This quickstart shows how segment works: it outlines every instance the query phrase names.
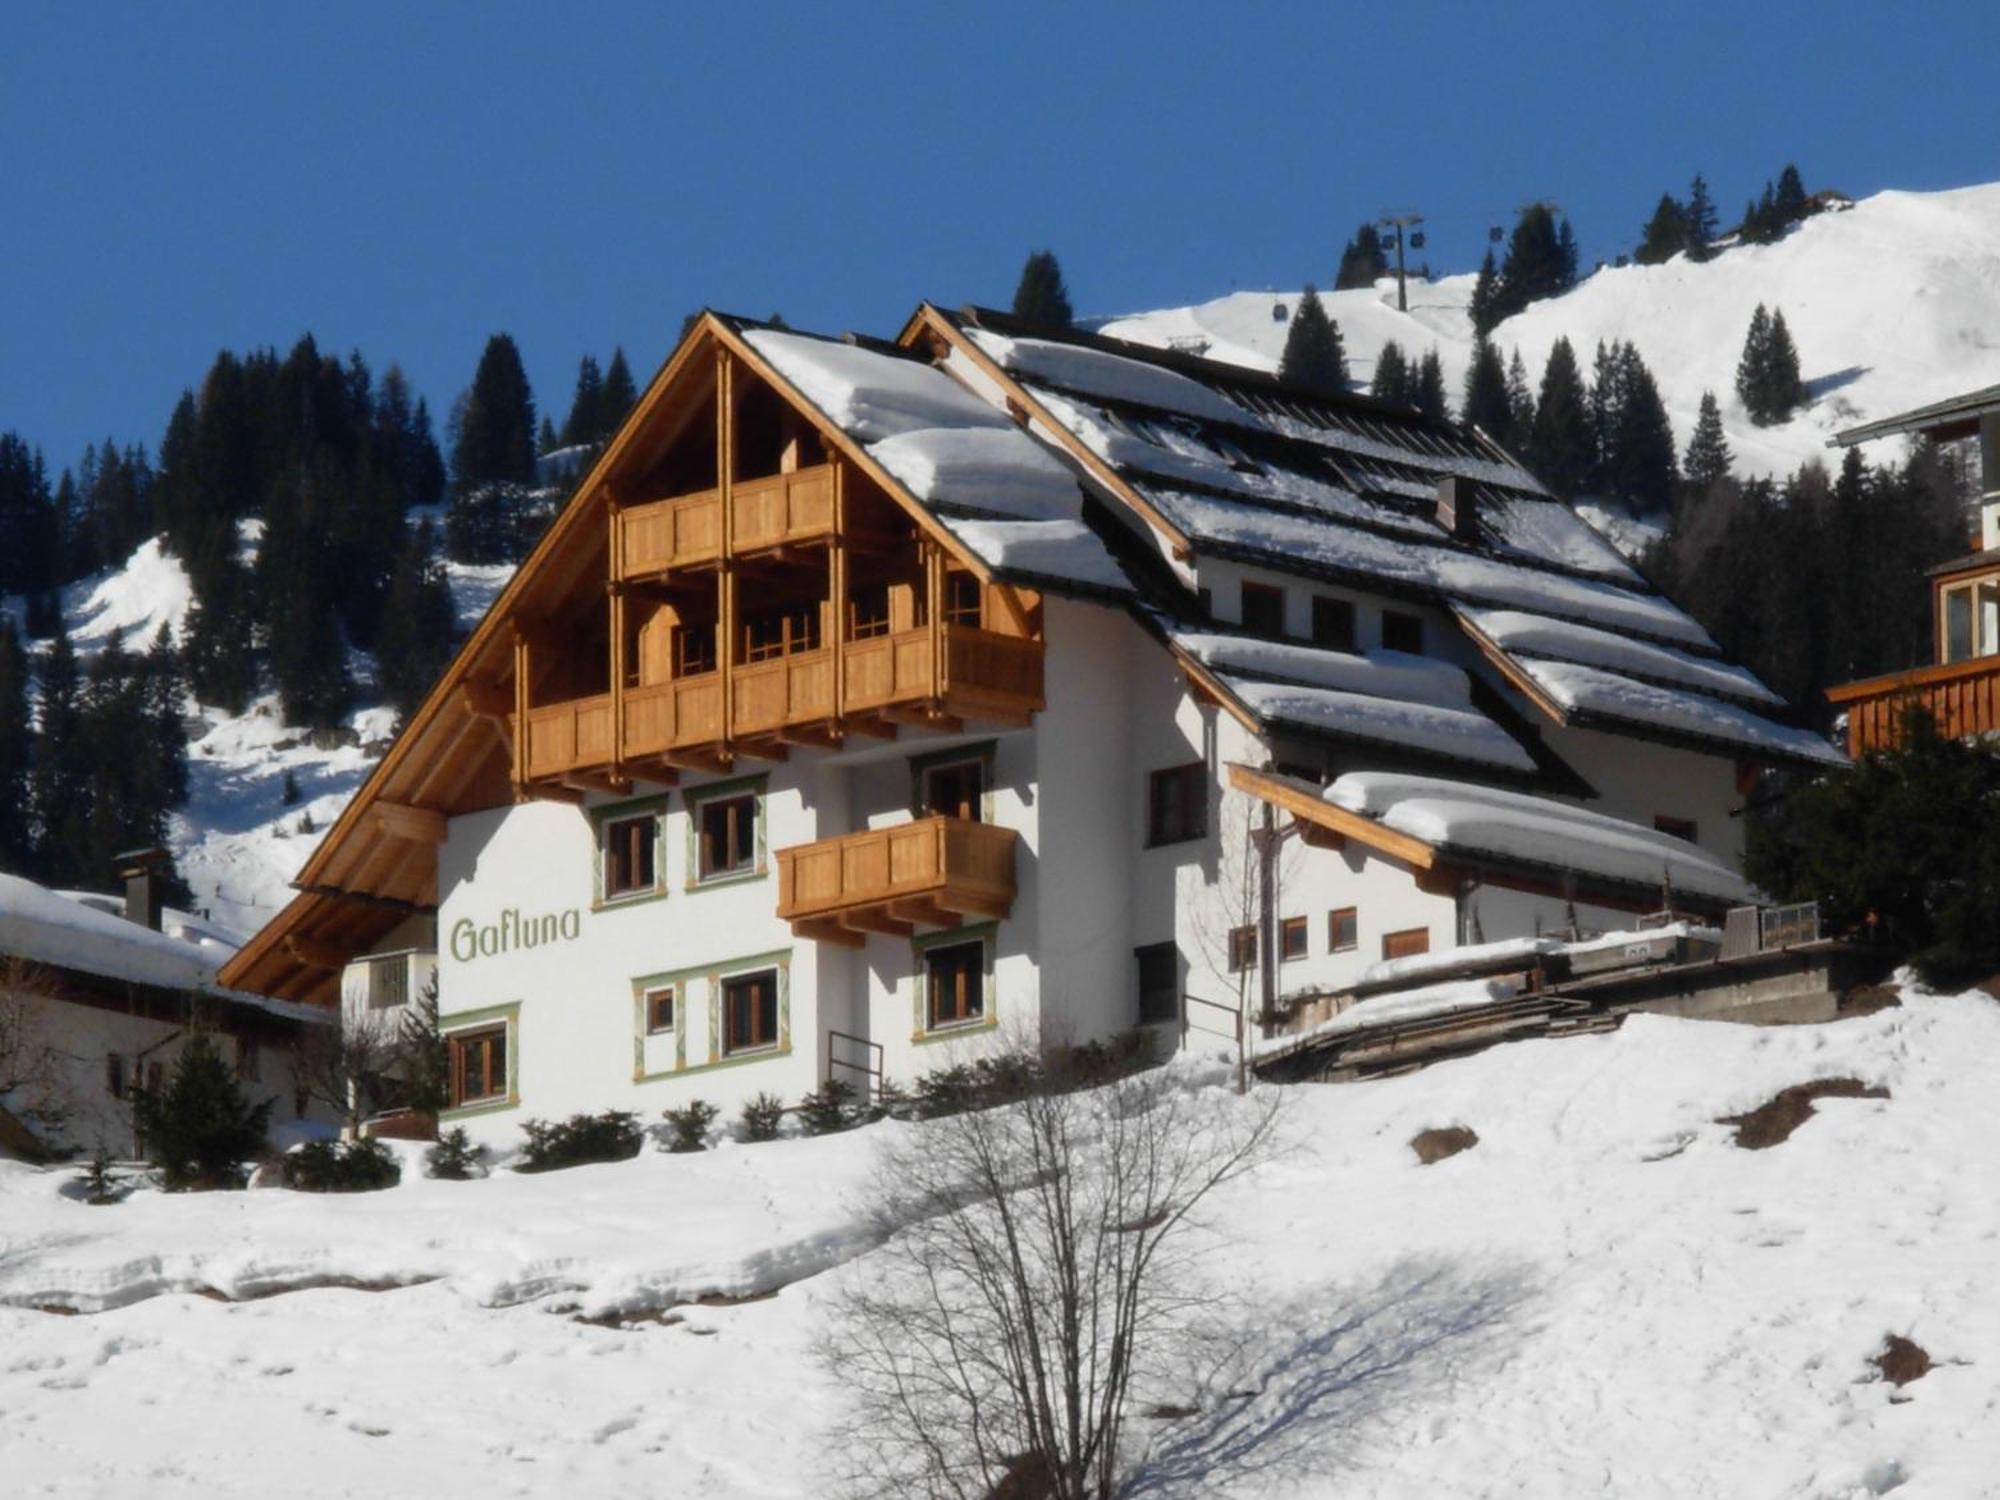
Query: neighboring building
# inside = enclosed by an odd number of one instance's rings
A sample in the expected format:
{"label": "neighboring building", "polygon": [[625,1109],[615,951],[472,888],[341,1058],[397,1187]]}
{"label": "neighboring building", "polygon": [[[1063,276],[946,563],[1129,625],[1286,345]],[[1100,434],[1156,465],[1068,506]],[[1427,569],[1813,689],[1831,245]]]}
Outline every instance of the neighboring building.
{"label": "neighboring building", "polygon": [[1978,437],[1981,471],[1978,527],[1970,540],[1974,552],[1931,569],[1936,664],[1829,688],[1827,698],[1847,715],[1848,752],[1854,757],[1896,743],[1908,704],[1921,703],[1947,735],[1978,734],[2000,729],[2000,386],[1993,386],[1842,432],[1833,440],[1844,447],[1900,433],[1949,442]]}
{"label": "neighboring building", "polygon": [[903,1081],[1018,1035],[1082,1039],[1180,1017],[1185,995],[1235,1007],[1264,973],[1276,997],[1340,988],[1380,956],[1575,925],[1603,927],[1671,902],[1710,914],[1749,894],[1738,874],[1741,796],[1757,766],[1840,757],[1485,436],[1358,396],[1329,398],[1229,365],[925,304],[894,342],[827,339],[712,314],[701,317],[299,877],[300,895],[223,970],[227,984],[329,1006],[379,954],[434,955],[456,1100],[445,1121],[500,1135],[530,1116],[803,1093],[830,1072]]}
{"label": "neighboring building", "polygon": [[329,1025],[327,1010],[227,989],[217,983],[217,970],[236,950],[236,941],[195,917],[161,907],[152,870],[135,866],[125,898],[53,891],[20,877],[0,874],[0,1004],[7,1014],[0,1077],[33,1076],[0,1102],[0,1146],[59,1145],[126,1156],[136,1152],[130,1103],[134,1089],[159,1086],[195,1023],[215,1029],[247,1090],[256,1098],[275,1098],[274,1123],[305,1113],[290,1069],[294,1045],[305,1030]]}

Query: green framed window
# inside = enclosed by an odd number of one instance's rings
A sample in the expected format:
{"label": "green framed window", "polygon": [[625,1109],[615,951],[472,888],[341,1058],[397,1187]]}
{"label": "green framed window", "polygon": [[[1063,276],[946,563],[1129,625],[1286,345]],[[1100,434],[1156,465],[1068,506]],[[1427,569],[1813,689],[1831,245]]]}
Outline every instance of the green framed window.
{"label": "green framed window", "polygon": [[661,896],[666,893],[664,826],[670,798],[660,796],[603,805],[590,810],[596,848],[595,900],[601,906]]}
{"label": "green framed window", "polygon": [[689,827],[687,884],[693,889],[759,877],[767,872],[764,814],[767,775],[762,774],[690,789],[685,795]]}

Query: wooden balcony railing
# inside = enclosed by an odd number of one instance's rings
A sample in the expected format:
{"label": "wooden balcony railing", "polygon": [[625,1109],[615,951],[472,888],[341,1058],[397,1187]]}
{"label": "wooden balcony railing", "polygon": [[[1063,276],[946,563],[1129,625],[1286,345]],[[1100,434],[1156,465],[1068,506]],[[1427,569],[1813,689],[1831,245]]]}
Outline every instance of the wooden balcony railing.
{"label": "wooden balcony railing", "polygon": [[1017,836],[1014,830],[957,818],[937,816],[778,850],[778,916],[791,922],[796,934],[855,946],[869,930],[905,936],[920,926],[954,927],[966,916],[1000,918],[1010,913],[1015,893],[1013,861]]}
{"label": "wooden balcony railing", "polygon": [[[712,489],[624,509],[617,514],[617,576],[622,579],[644,578],[676,569],[713,563],[723,555],[722,491]],[[730,492],[731,549],[738,554],[829,538],[834,522],[832,465],[820,464],[790,473],[734,483]]]}
{"label": "wooden balcony railing", "polygon": [[1847,712],[1848,753],[1852,757],[1893,746],[1900,741],[1905,708],[1914,702],[1928,711],[1943,735],[1957,737],[2000,730],[2000,656],[1988,656],[1850,683],[1827,689],[1828,701]]}
{"label": "wooden balcony railing", "polygon": [[[719,671],[623,689],[621,737],[613,746],[613,695],[606,693],[530,708],[527,718],[525,782],[547,781],[692,750],[715,751],[738,739],[768,739],[790,729],[826,728],[839,717],[876,716],[892,710],[928,707],[953,717],[1020,719],[1043,708],[1043,643],[958,625],[947,625],[934,636],[929,626],[736,666],[730,674],[729,722],[725,731],[723,677]],[[836,704],[836,673],[844,691]],[[936,661],[938,640],[943,642],[942,663]]]}

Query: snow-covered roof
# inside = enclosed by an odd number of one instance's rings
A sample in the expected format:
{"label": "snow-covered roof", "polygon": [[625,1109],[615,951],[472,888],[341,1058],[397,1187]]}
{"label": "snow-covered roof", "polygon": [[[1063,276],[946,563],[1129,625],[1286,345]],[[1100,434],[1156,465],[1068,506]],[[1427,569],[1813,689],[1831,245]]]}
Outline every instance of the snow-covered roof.
{"label": "snow-covered roof", "polygon": [[1754,889],[1743,877],[1697,846],[1673,836],[1547,798],[1468,783],[1390,772],[1362,771],[1342,775],[1321,792],[1324,801],[1436,848],[1588,875],[1640,887],[1669,886],[1675,891],[1727,903],[1753,900]]}
{"label": "snow-covered roof", "polygon": [[1511,772],[1532,773],[1537,767],[1529,752],[1499,724],[1471,706],[1470,681],[1462,670],[1439,660],[1388,650],[1348,653],[1301,643],[1168,627],[1172,644],[1198,663],[1266,727],[1300,730],[1313,735],[1363,741]]}
{"label": "snow-covered roof", "polygon": [[1456,606],[1455,613],[1467,630],[1564,722],[1624,729],[1717,747],[1748,758],[1828,765],[1841,764],[1845,758],[1824,737],[1771,716],[1783,701],[1748,671],[1721,659],[1620,636],[1614,632],[1519,610],[1495,610]]}
{"label": "snow-covered roof", "polygon": [[971,551],[996,570],[1044,586],[1131,597],[1134,587],[1105,544],[1084,520],[1079,482],[1046,446],[1015,425],[1004,412],[922,359],[883,352],[879,349],[778,329],[746,326],[742,337],[793,389],[852,439]]}
{"label": "snow-covered roof", "polygon": [[297,1005],[227,989],[217,984],[217,970],[237,949],[216,930],[188,916],[180,926],[184,935],[156,931],[100,908],[100,898],[83,899],[54,891],[17,875],[0,874],[0,953],[39,964],[167,990],[197,992],[293,1019],[324,1021],[325,1013],[318,1007]]}

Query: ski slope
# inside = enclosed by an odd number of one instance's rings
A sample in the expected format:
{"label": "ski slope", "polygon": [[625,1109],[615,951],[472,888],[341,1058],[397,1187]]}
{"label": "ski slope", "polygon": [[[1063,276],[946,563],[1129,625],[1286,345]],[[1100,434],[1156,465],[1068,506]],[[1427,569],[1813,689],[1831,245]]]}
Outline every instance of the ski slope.
{"label": "ski slope", "polygon": [[[1395,1079],[1287,1089],[1282,1153],[1213,1204],[1222,1244],[1206,1261],[1244,1348],[1219,1380],[1171,1367],[1147,1398],[1188,1412],[1133,1424],[1151,1454],[1147,1494],[1166,1500],[1545,1500],[1552,1496],[1966,1500],[2000,1494],[2000,1211],[1990,1147],[2000,1130],[2000,1003],[1908,993],[1902,1006],[1822,1026],[1755,1028],[1636,1015],[1615,1033],[1513,1044]],[[7,1494],[264,1500],[419,1494],[449,1500],[505,1495],[796,1500],[827,1495],[829,1428],[844,1411],[841,1384],[811,1360],[830,1286],[877,1269],[859,1195],[878,1141],[927,1126],[884,1123],[836,1137],[779,1142],[467,1183],[420,1180],[350,1199],[267,1190],[87,1206],[63,1191],[72,1174],[0,1161],[0,1455]],[[1829,1098],[1781,1145],[1746,1151],[1723,1122],[1795,1084],[1840,1077],[1888,1089],[1888,1098]],[[1936,1367],[1898,1390],[1870,1364],[1890,1333],[1916,1340]],[[1477,1132],[1471,1150],[1423,1167],[1409,1144],[1418,1131],[1451,1125]],[[1227,1068],[1178,1064],[1187,1086],[1218,1088]],[[622,1311],[660,1316],[618,1327],[577,1320]]]}
{"label": "ski slope", "polygon": [[[1709,262],[1607,268],[1587,277],[1570,294],[1534,305],[1496,328],[1493,339],[1505,357],[1519,350],[1536,385],[1555,339],[1569,337],[1587,378],[1598,341],[1633,341],[1655,375],[1682,449],[1692,433],[1702,393],[1715,392],[1739,473],[1782,475],[1825,451],[1828,437],[1844,428],[2000,381],[2000,183],[1939,192],[1886,192],[1807,220],[1776,245],[1732,247]],[[1436,346],[1455,405],[1474,346],[1467,307],[1475,277],[1467,274],[1409,284],[1409,312],[1396,311],[1393,277],[1369,289],[1321,294],[1343,335],[1352,379],[1366,387],[1382,345],[1393,339],[1412,357]],[[1205,340],[1209,357],[1275,370],[1289,324],[1273,317],[1274,304],[1296,307],[1298,292],[1238,292],[1197,305],[1112,317],[1097,326],[1106,334],[1157,346]],[[1733,392],[1735,370],[1751,315],[1759,302],[1784,310],[1812,403],[1787,425],[1761,429],[1751,424]],[[1885,442],[1878,457],[1900,451]]]}

